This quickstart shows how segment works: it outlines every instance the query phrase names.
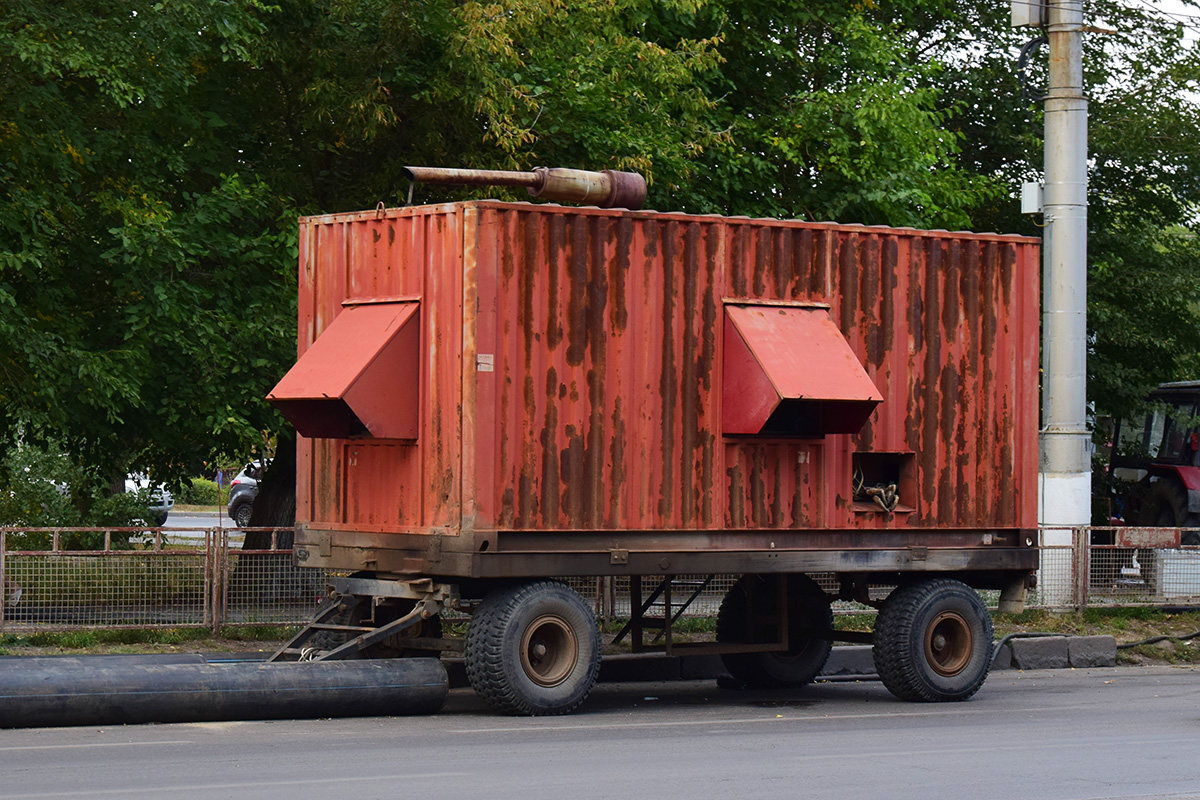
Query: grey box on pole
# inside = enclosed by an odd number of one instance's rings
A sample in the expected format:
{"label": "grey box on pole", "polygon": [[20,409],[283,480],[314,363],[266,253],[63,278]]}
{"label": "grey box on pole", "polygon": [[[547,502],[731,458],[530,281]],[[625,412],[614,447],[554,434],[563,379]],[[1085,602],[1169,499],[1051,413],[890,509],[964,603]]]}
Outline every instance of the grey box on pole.
{"label": "grey box on pole", "polygon": [[1044,192],[1042,184],[1035,182],[1027,182],[1022,184],[1021,189],[1020,201],[1022,214],[1039,214],[1043,212],[1043,206]]}
{"label": "grey box on pole", "polygon": [[1011,12],[1011,27],[1044,27],[1047,23],[1047,7],[1044,0],[1010,0]]}

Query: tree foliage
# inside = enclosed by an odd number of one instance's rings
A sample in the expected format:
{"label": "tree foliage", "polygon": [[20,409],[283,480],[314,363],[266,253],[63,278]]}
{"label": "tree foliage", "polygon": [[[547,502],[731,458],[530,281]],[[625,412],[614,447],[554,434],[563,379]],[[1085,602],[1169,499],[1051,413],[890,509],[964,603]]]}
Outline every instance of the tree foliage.
{"label": "tree foliage", "polygon": [[[1012,188],[1041,172],[1040,110],[1022,97],[1014,60],[1030,34],[1008,28],[1007,5],[933,0],[854,4],[781,0],[406,0],[199,0],[126,3],[119,12],[94,0],[30,0],[2,5],[0,45],[0,436],[53,445],[107,481],[135,465],[168,480],[201,473],[215,456],[242,459],[283,423],[262,399],[295,356],[295,215],[396,205],[408,189],[400,174],[406,163],[520,169],[541,165],[640,170],[651,182],[650,208],[1039,233],[1017,210]],[[1116,411],[1160,379],[1186,377],[1200,351],[1196,263],[1197,57],[1178,25],[1138,5],[1100,0],[1088,5],[1089,23],[1115,32],[1088,34],[1088,83],[1092,101],[1091,313],[1095,335],[1092,395]],[[418,186],[417,202],[477,196],[481,191]],[[1044,51],[1033,51],[1030,86],[1044,79]]]}
{"label": "tree foliage", "polygon": [[[0,460],[0,517],[6,525],[22,527],[66,527],[92,525],[127,527],[142,523],[154,524],[148,517],[147,508],[152,502],[153,489],[111,493],[92,470],[81,467],[61,452],[54,442],[48,448],[26,444],[7,451]],[[98,549],[104,545],[103,531],[66,531],[59,534],[59,546],[63,549]],[[52,543],[50,535],[42,531],[9,534],[6,544],[12,550],[49,549]],[[114,532],[109,535],[109,546],[116,548],[128,547],[133,534]]]}
{"label": "tree foliage", "polygon": [[708,83],[721,128],[729,133],[704,161],[706,178],[689,187],[690,207],[705,211],[932,227],[967,227],[971,207],[999,192],[993,179],[961,169],[955,157],[961,149],[961,136],[946,125],[956,110],[942,106],[932,82],[942,65],[920,59],[902,21],[887,17],[871,4],[754,2],[717,3],[708,10],[723,33],[722,65]]}
{"label": "tree foliage", "polygon": [[[1200,107],[1200,54],[1194,44],[1197,4],[1188,0],[1184,16],[1163,15],[1151,4],[1098,0],[1085,6],[1085,92],[1089,99],[1089,183],[1088,304],[1090,336],[1088,391],[1098,413],[1122,415],[1136,407],[1154,385],[1167,380],[1200,379],[1200,255],[1196,235],[1200,221]],[[949,65],[934,82],[944,107],[958,109],[948,124],[972,145],[961,150],[958,161],[969,173],[998,176],[1009,188],[1040,177],[1043,161],[1040,92],[1045,88],[1047,49],[1031,43],[1026,86],[1022,87],[1016,68],[1019,51],[1042,32],[1007,27],[1008,8],[1003,4],[948,4],[945,14],[919,22],[912,35],[924,44],[924,57]],[[1041,234],[1034,220],[1022,218],[1010,193],[972,209],[974,224],[985,229]]]}
{"label": "tree foliage", "polygon": [[220,97],[207,85],[207,75],[227,62],[251,66],[254,44],[266,29],[256,2],[133,3],[122,16],[101,2],[29,2],[7,12],[0,33],[0,185],[4,186],[0,217],[0,410],[9,436],[57,442],[78,464],[100,469],[104,485],[123,475],[134,460],[167,475],[197,469],[214,450],[233,449],[274,421],[260,399],[271,382],[267,370],[287,357],[287,330],[294,329],[289,252],[294,250],[290,203],[256,177],[240,178],[238,159],[220,142]]}

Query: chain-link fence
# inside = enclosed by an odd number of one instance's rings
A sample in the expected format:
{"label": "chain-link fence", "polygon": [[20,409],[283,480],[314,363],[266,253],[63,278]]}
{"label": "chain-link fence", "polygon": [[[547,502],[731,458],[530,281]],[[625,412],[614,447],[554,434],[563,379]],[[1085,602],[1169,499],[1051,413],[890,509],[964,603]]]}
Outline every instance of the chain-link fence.
{"label": "chain-link fence", "polygon": [[[158,530],[132,529],[28,529],[0,528],[0,633],[107,627],[205,627],[217,631],[224,625],[298,625],[308,620],[325,593],[326,571],[293,566],[290,550],[278,547],[288,529],[272,531],[268,549],[245,549],[245,531],[233,529]],[[1118,605],[1200,605],[1200,546],[1181,546],[1179,529],[1097,528],[1045,528],[1041,533],[1041,565],[1036,588],[1030,593],[1029,606],[1057,609]],[[685,617],[715,617],[722,599],[739,576],[733,575],[674,575],[669,586],[673,613],[686,604]],[[630,578],[572,578],[567,581],[591,602],[601,618],[628,618],[631,612]],[[871,606],[841,601],[833,606],[838,613],[871,612]],[[836,594],[839,588],[832,573],[813,576],[827,592]],[[641,594],[644,603],[660,587],[658,578],[646,578]],[[891,587],[871,587],[871,600],[883,600]],[[983,592],[985,599],[994,609],[999,592]],[[73,549],[86,540],[94,549]]]}
{"label": "chain-link fence", "polygon": [[[295,625],[308,619],[325,593],[326,576],[323,570],[299,569],[292,564],[291,551],[277,547],[281,531],[271,531],[271,549],[244,550],[245,531],[228,529],[173,530],[62,528],[55,529],[9,528],[0,530],[0,632],[21,632],[103,627],[207,627],[215,631],[228,624]],[[85,542],[99,549],[72,549]]]}

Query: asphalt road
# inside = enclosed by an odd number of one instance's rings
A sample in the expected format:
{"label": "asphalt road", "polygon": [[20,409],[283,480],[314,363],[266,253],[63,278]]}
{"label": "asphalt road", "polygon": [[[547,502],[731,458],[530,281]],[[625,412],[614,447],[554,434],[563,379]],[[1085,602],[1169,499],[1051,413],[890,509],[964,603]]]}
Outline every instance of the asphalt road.
{"label": "asphalt road", "polygon": [[123,727],[0,731],[0,797],[9,799],[118,797],[219,798],[473,798],[688,798],[961,798],[1010,797],[1033,800],[1200,797],[1200,671],[1196,670],[1157,667],[996,673],[973,700],[957,704],[927,705],[897,702],[877,683],[832,683],[784,693],[721,691],[711,683],[600,685],[581,712],[560,718],[513,718],[491,715],[468,690],[453,690],[444,711],[433,717],[155,725]]}
{"label": "asphalt road", "polygon": [[[203,529],[218,527],[218,514],[214,512],[183,512],[171,511],[163,527],[171,529]],[[221,514],[220,523],[227,527],[232,527],[232,522],[227,515]]]}

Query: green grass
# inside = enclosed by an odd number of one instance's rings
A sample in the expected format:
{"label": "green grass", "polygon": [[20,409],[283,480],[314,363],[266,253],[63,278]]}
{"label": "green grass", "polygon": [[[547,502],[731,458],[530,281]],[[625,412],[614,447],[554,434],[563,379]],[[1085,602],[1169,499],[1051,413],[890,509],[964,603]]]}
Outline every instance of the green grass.
{"label": "green grass", "polygon": [[1157,628],[1178,633],[1200,630],[1200,612],[1167,612],[1151,607],[1127,607],[1123,608],[1091,608],[1081,612],[1054,612],[1037,609],[1028,610],[1019,615],[1005,614],[993,614],[996,631],[1013,632],[1040,631],[1080,635],[1103,633],[1112,635],[1120,641],[1126,635],[1138,638],[1149,638]]}
{"label": "green grass", "polygon": [[133,653],[151,652],[188,645],[197,650],[229,650],[232,643],[274,642],[288,639],[298,631],[298,627],[260,626],[229,626],[222,629],[216,638],[208,628],[95,629],[68,631],[21,633],[0,635],[0,655],[19,655],[31,649],[86,652]]}

